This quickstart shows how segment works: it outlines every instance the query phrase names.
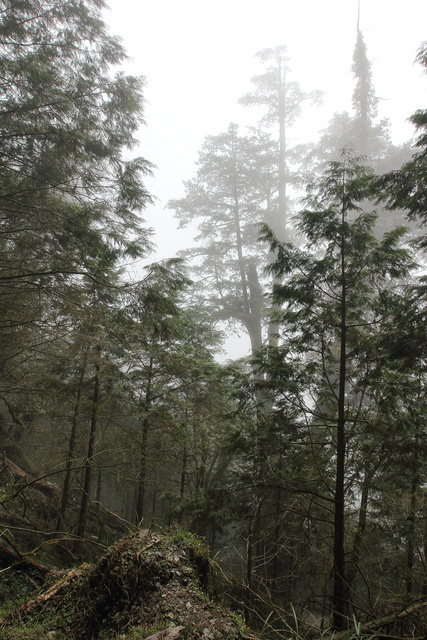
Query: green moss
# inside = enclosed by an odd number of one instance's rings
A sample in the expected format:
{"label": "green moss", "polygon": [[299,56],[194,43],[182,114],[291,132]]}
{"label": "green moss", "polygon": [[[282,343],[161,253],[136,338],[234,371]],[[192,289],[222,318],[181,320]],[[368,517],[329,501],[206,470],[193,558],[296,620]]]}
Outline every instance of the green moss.
{"label": "green moss", "polygon": [[234,623],[237,629],[237,632],[245,636],[247,635],[247,627],[242,616],[238,614],[233,612],[229,612],[229,615],[231,619]]}
{"label": "green moss", "polygon": [[170,535],[169,539],[171,543],[179,545],[183,544],[193,551],[195,555],[208,559],[210,554],[209,547],[202,538],[192,533],[187,530],[181,528],[177,528],[175,532]]}
{"label": "green moss", "polygon": [[48,633],[54,631],[55,635],[53,637],[57,640],[69,640],[69,636],[65,634],[54,626],[50,626],[49,624],[44,623],[42,624],[21,625],[10,630],[4,629],[0,629],[0,640],[44,640],[49,637]]}

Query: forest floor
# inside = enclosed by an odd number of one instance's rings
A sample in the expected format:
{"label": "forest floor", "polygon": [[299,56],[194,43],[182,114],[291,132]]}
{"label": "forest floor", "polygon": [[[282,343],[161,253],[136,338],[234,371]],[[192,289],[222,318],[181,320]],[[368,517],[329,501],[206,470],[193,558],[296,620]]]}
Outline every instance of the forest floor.
{"label": "forest floor", "polygon": [[[209,556],[207,546],[190,534],[177,531],[162,533],[139,530],[133,534],[124,538],[108,550],[96,564],[85,564],[73,570],[50,574],[39,591],[23,604],[9,610],[0,620],[0,640],[147,640],[187,640],[199,638],[203,640],[256,640],[238,616],[214,603],[207,594],[206,586],[209,570]],[[25,575],[31,586],[36,587],[35,576],[30,577],[28,570]],[[9,588],[9,603],[12,595]]]}

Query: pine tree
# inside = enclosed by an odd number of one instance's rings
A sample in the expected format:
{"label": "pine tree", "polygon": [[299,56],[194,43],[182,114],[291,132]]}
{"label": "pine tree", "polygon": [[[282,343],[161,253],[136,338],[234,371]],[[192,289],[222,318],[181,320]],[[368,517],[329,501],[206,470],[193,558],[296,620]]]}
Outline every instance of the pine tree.
{"label": "pine tree", "polygon": [[126,160],[123,153],[136,145],[135,134],[143,116],[143,80],[113,72],[125,59],[125,52],[117,39],[109,35],[101,19],[102,1],[54,3],[49,0],[22,2],[6,0],[0,18],[0,219],[2,231],[0,242],[1,286],[0,299],[3,311],[0,327],[0,339],[2,347],[0,392],[10,398],[32,384],[29,374],[36,366],[42,344],[51,345],[56,324],[67,324],[66,315],[76,313],[91,281],[102,287],[117,286],[119,282],[119,265],[126,255],[135,258],[145,253],[149,244],[149,235],[141,224],[139,213],[150,199],[140,178],[150,170],[150,164],[142,158]]}
{"label": "pine tree", "polygon": [[243,96],[240,101],[247,106],[266,106],[266,112],[261,120],[261,124],[272,128],[278,143],[278,205],[271,223],[271,227],[279,238],[284,241],[289,239],[289,231],[288,227],[290,210],[288,188],[292,181],[292,173],[289,161],[290,151],[288,141],[289,130],[301,114],[303,102],[309,100],[317,104],[321,98],[321,94],[318,90],[310,93],[304,92],[296,81],[289,80],[290,69],[286,46],[278,46],[273,49],[266,49],[257,53],[257,57],[265,66],[265,72],[253,77],[254,91]]}
{"label": "pine tree", "polygon": [[257,242],[258,224],[272,219],[277,190],[275,147],[262,132],[254,131],[248,136],[240,136],[236,125],[231,124],[226,132],[217,136],[207,136],[199,156],[197,176],[186,183],[186,196],[180,200],[171,201],[168,206],[175,210],[181,226],[197,223],[199,234],[196,239],[199,243],[197,247],[186,252],[185,256],[194,258],[194,275],[203,282],[201,305],[210,307],[217,319],[240,323],[250,337],[252,351],[259,349],[263,341],[263,326],[266,312],[262,297],[262,264],[265,258],[262,247]]}
{"label": "pine tree", "polygon": [[[416,142],[416,151],[411,160],[404,163],[399,169],[385,173],[376,183],[377,193],[387,197],[388,207],[392,210],[404,210],[409,220],[417,222],[423,226],[427,224],[426,206],[427,198],[427,110],[419,109],[412,115],[411,120],[415,127],[418,134]],[[427,47],[424,43],[418,51],[417,61],[427,70]],[[424,248],[427,246],[427,236],[423,235],[419,240],[419,245]]]}
{"label": "pine tree", "polygon": [[[70,1],[59,3],[46,0],[23,2],[4,0],[0,14],[0,274],[2,317],[0,324],[0,396],[8,410],[7,421],[18,420],[22,423],[21,441],[9,439],[6,428],[1,437],[15,454],[31,435],[31,426],[38,423],[40,447],[55,442],[71,428],[59,524],[62,528],[69,504],[71,463],[80,462],[81,444],[71,439],[88,425],[88,404],[84,399],[90,381],[94,398],[91,409],[92,433],[86,469],[85,500],[90,493],[101,395],[107,390],[101,366],[112,354],[107,350],[96,353],[104,338],[119,291],[124,282],[122,269],[124,260],[141,258],[150,249],[149,235],[139,215],[150,199],[142,181],[152,167],[144,158],[129,159],[143,115],[143,78],[128,76],[119,70],[127,55],[118,39],[109,35],[100,15],[106,4],[101,0]],[[33,446],[19,461],[31,471]],[[104,316],[91,313],[94,296],[103,306]],[[62,468],[62,448],[51,456]],[[82,505],[81,525],[84,533],[87,505]],[[88,363],[83,355],[88,348]]]}
{"label": "pine tree", "polygon": [[377,114],[378,100],[372,82],[371,64],[367,56],[367,49],[360,29],[358,16],[357,33],[357,37],[353,57],[353,64],[352,69],[356,83],[352,99],[355,116],[355,124],[354,151],[361,155],[370,156],[370,148],[372,124]]}
{"label": "pine tree", "polygon": [[276,400],[276,408],[281,412],[299,405],[313,452],[317,457],[315,464],[321,470],[325,505],[332,501],[333,578],[332,593],[333,624],[341,630],[346,626],[348,589],[345,542],[349,478],[356,470],[349,465],[349,459],[358,460],[357,448],[363,445],[356,435],[363,432],[375,413],[378,381],[371,383],[370,372],[374,367],[374,341],[389,312],[384,295],[394,279],[405,276],[412,265],[410,256],[398,245],[404,230],[398,229],[386,235],[382,241],[377,241],[372,232],[376,215],[362,212],[361,204],[369,194],[369,171],[345,151],[342,160],[330,163],[324,175],[311,186],[306,202],[308,207],[300,213],[298,228],[307,239],[306,250],[300,250],[277,241],[268,229],[264,233],[278,257],[271,267],[279,277],[290,274],[285,284],[275,284],[274,301],[285,308],[276,315],[285,340],[276,361],[282,365],[269,371],[268,364],[260,365],[268,374],[269,383],[274,390],[277,378],[284,381],[284,386]]}

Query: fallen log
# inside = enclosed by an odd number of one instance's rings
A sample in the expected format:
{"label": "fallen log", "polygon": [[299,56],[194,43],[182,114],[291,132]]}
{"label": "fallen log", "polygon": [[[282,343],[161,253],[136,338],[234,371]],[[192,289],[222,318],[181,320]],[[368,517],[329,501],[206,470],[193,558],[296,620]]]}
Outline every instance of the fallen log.
{"label": "fallen log", "polygon": [[13,548],[9,548],[0,543],[0,563],[3,567],[0,571],[0,573],[9,570],[13,567],[15,569],[19,567],[23,570],[35,570],[43,575],[47,575],[55,573],[52,569],[33,560],[31,558],[20,552],[16,545],[11,545],[10,539],[2,532],[1,537]]}
{"label": "fallen log", "polygon": [[[362,624],[358,625],[357,630],[358,636],[370,635],[375,632],[376,632],[387,626],[395,624],[401,623],[408,619],[415,614],[422,613],[425,609],[427,612],[427,598],[423,598],[422,600],[407,606],[397,612],[391,613],[386,616],[372,620]],[[334,633],[333,636],[326,636],[337,640],[343,640],[349,637],[350,634],[354,633],[354,629],[348,629],[338,633]],[[411,636],[411,640],[416,640],[415,636]],[[426,636],[421,635],[420,638],[424,638]],[[384,637],[388,637],[386,633]],[[395,638],[398,636],[392,636]]]}
{"label": "fallen log", "polygon": [[6,472],[16,479],[23,481],[20,490],[21,492],[23,488],[30,486],[51,497],[56,498],[60,498],[60,492],[57,486],[40,478],[38,478],[26,472],[8,458],[5,453],[3,453],[2,460],[2,467],[0,470],[0,474]]}

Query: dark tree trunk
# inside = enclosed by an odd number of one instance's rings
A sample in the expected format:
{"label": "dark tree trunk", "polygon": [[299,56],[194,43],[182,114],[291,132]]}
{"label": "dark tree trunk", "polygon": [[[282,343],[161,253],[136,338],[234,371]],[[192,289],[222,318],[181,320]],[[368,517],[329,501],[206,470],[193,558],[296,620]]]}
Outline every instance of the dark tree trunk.
{"label": "dark tree trunk", "polygon": [[63,487],[61,503],[59,511],[57,526],[57,530],[60,531],[63,529],[65,515],[68,507],[71,483],[72,471],[72,466],[75,448],[77,433],[77,429],[80,415],[82,391],[87,366],[89,351],[89,345],[86,349],[85,353],[78,385],[70,436],[67,456],[64,482]]}
{"label": "dark tree trunk", "polygon": [[347,582],[348,588],[350,590],[357,574],[359,566],[360,553],[361,545],[366,528],[367,520],[367,510],[369,494],[369,488],[378,466],[370,469],[366,472],[361,488],[361,496],[358,519],[358,523],[353,540],[353,546],[350,559],[349,567],[347,573]]}
{"label": "dark tree trunk", "polygon": [[250,339],[252,353],[254,353],[260,349],[263,343],[262,334],[262,319],[263,295],[255,265],[251,261],[248,265],[248,276],[247,280],[249,289],[249,305],[250,309],[249,322],[247,327]]}
{"label": "dark tree trunk", "polygon": [[147,452],[148,438],[150,426],[149,413],[152,401],[152,385],[154,369],[154,359],[152,356],[150,359],[147,377],[147,385],[144,406],[145,415],[142,424],[142,429],[140,445],[140,467],[137,488],[137,501],[136,510],[137,524],[141,523],[143,516],[145,497],[147,462]]}
{"label": "dark tree trunk", "polygon": [[261,348],[262,344],[261,314],[260,303],[261,299],[259,282],[255,267],[245,259],[243,251],[243,244],[240,215],[240,203],[236,172],[234,169],[234,205],[233,209],[236,238],[236,248],[237,252],[241,286],[243,299],[244,318],[243,322],[248,332],[251,344],[252,354]]}
{"label": "dark tree trunk", "polygon": [[415,529],[416,521],[417,499],[417,493],[419,484],[418,459],[419,433],[418,435],[418,428],[415,435],[413,458],[413,463],[410,499],[409,510],[407,520],[408,524],[407,537],[407,554],[405,576],[405,591],[408,596],[412,594],[413,588],[413,573],[415,554]]}
{"label": "dark tree trunk", "polygon": [[345,461],[346,449],[345,428],[346,424],[345,409],[346,363],[346,339],[347,335],[346,312],[346,297],[347,289],[345,265],[345,238],[344,233],[345,209],[343,203],[342,214],[341,262],[341,300],[339,377],[339,389],[338,394],[336,444],[336,472],[334,496],[334,529],[333,562],[333,627],[338,630],[344,629],[346,625],[345,613],[346,607],[345,554],[344,548],[345,528],[344,524],[345,506]]}
{"label": "dark tree trunk", "polygon": [[154,528],[156,524],[156,514],[157,492],[157,472],[155,469],[153,481],[152,503],[151,527],[152,528]]}
{"label": "dark tree trunk", "polygon": [[146,477],[147,463],[147,448],[149,428],[149,420],[147,415],[143,421],[140,448],[140,467],[138,479],[137,504],[136,512],[137,518],[137,523],[140,524],[143,519],[143,515],[145,500]]}
{"label": "dark tree trunk", "polygon": [[95,454],[96,435],[97,431],[100,393],[100,364],[101,346],[97,347],[97,359],[95,367],[94,392],[93,397],[91,421],[87,455],[85,467],[83,490],[78,524],[77,535],[79,538],[83,538],[85,534],[90,493],[92,481],[93,469],[93,465]]}
{"label": "dark tree trunk", "polygon": [[273,537],[273,555],[271,571],[271,575],[270,577],[273,583],[279,578],[279,555],[281,531],[281,522],[282,500],[281,476],[283,459],[281,453],[279,453],[279,459],[277,464],[277,468],[279,472],[279,479],[275,494],[275,516],[274,514],[275,522]]}
{"label": "dark tree trunk", "polygon": [[186,476],[187,472],[187,448],[185,444],[183,451],[183,454],[181,470],[180,494],[182,498],[183,497],[185,492]]}
{"label": "dark tree trunk", "polygon": [[423,596],[427,596],[427,492],[424,488],[422,492],[423,500],[423,520],[424,524],[423,531],[422,553],[423,563],[423,577],[422,588],[421,592]]}

